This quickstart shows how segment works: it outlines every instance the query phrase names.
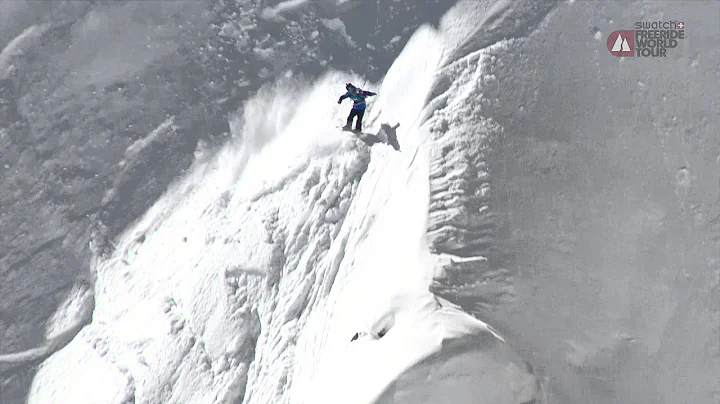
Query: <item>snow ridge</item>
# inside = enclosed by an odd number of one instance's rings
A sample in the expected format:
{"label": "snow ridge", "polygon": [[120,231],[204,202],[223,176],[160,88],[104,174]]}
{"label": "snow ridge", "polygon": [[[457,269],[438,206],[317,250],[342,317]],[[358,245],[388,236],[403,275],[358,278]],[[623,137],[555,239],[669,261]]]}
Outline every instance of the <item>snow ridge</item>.
{"label": "snow ridge", "polygon": [[483,301],[467,302],[468,297],[487,294],[477,293],[479,288],[486,293],[488,279],[502,283],[503,294],[510,288],[502,273],[491,272],[485,257],[492,245],[495,226],[488,202],[488,194],[491,190],[491,177],[485,161],[494,138],[502,135],[502,127],[491,119],[485,117],[482,106],[488,102],[484,99],[484,87],[492,85],[495,76],[486,72],[488,64],[494,63],[494,57],[484,52],[477,52],[447,65],[439,73],[438,86],[434,89],[435,97],[430,103],[439,106],[427,122],[435,145],[431,161],[428,235],[431,252],[440,255],[439,274],[435,281],[433,291],[452,301],[473,307]]}
{"label": "snow ridge", "polygon": [[[295,364],[295,349],[299,332],[305,325],[309,312],[328,294],[337,270],[336,256],[344,254],[344,240],[338,236],[350,203],[356,192],[359,181],[369,162],[369,155],[365,149],[354,150],[350,149],[321,163],[316,162],[282,192],[270,194],[256,201],[261,205],[276,206],[265,221],[270,231],[269,238],[283,246],[283,252],[278,254],[285,260],[276,274],[270,274],[265,286],[270,290],[260,297],[263,326],[278,332],[263,333],[259,338],[256,349],[262,359],[253,363],[248,383],[249,394],[245,396],[245,403],[291,402],[285,393],[290,387],[290,374]],[[288,189],[294,189],[304,197],[305,205],[300,211],[280,203],[281,199],[288,199]],[[330,253],[332,248],[337,249],[335,253]],[[268,384],[268,378],[274,381]]]}
{"label": "snow ridge", "polygon": [[442,24],[449,46],[442,66],[428,101],[428,111],[425,122],[431,134],[433,142],[430,175],[430,211],[428,223],[428,236],[431,251],[437,255],[436,277],[432,286],[433,292],[461,305],[466,309],[492,310],[493,305],[513,294],[511,279],[507,271],[501,268],[491,268],[486,258],[493,247],[493,237],[496,227],[489,201],[492,179],[486,159],[490,154],[493,142],[504,133],[502,126],[492,119],[487,110],[494,102],[487,94],[497,94],[497,79],[493,73],[497,60],[494,54],[501,53],[519,39],[532,33],[544,20],[554,8],[557,3],[525,1],[515,2],[500,1],[490,4],[465,2],[448,12],[442,19]]}

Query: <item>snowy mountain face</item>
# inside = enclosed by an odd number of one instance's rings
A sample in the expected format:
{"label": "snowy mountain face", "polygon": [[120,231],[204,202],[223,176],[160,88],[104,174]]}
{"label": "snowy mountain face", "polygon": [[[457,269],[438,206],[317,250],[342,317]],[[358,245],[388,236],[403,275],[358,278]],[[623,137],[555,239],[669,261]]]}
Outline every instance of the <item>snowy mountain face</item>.
{"label": "snowy mountain face", "polygon": [[[66,7],[65,23],[14,22],[15,32],[0,56],[0,73],[7,92],[2,131],[4,164],[15,176],[3,175],[2,227],[18,237],[3,239],[0,363],[2,402],[155,403],[439,403],[716,402],[720,395],[720,319],[719,194],[720,150],[716,52],[708,51],[720,7],[709,4],[481,2],[420,6],[403,2],[239,2],[164,6],[112,5]],[[605,51],[604,36],[637,20],[654,19],[661,13],[692,21],[692,48],[663,61],[617,59]],[[400,152],[381,142],[369,148],[361,138],[337,130],[348,109],[335,102],[348,80],[378,92],[366,115],[366,130],[381,139],[397,136]],[[138,21],[136,39],[94,49],[84,39],[116,20]],[[32,51],[55,30],[73,41],[53,60]],[[142,27],[182,15],[188,25],[159,24],[143,43]],[[41,281],[34,273],[56,262],[60,271]],[[54,77],[38,74],[31,63],[52,64]],[[186,89],[173,75],[206,78]],[[110,59],[114,68],[97,69],[93,63]],[[399,15],[406,26],[386,23]],[[146,50],[123,48],[139,42]]]}
{"label": "snowy mountain face", "polygon": [[[33,352],[30,363],[24,355],[0,363],[0,401],[22,401],[38,363],[68,341],[46,344],[46,323],[69,297],[94,290],[94,258],[106,259],[117,246],[116,237],[155,202],[175,177],[184,174],[199,153],[215,153],[234,134],[242,136],[241,131],[231,131],[228,117],[243,107],[245,101],[264,84],[284,76],[313,79],[329,68],[353,69],[368,79],[379,80],[416,27],[441,15],[433,1],[383,4],[383,19],[371,14],[380,5],[357,7],[358,2],[291,2],[271,13],[278,4],[263,1],[103,2],[61,2],[11,1],[0,5],[0,208],[0,353]],[[408,21],[389,29],[384,18],[395,18],[400,12]],[[366,24],[353,24],[348,13],[362,17]],[[90,320],[90,316],[76,323],[77,330]]]}

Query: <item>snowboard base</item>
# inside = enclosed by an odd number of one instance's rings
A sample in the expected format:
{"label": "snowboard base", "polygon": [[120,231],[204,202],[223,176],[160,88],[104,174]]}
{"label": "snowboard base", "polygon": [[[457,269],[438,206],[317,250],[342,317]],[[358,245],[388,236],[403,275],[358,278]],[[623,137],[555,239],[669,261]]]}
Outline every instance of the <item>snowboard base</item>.
{"label": "snowboard base", "polygon": [[338,128],[340,129],[347,132],[360,133],[362,133],[362,130],[358,130],[350,128],[343,127]]}

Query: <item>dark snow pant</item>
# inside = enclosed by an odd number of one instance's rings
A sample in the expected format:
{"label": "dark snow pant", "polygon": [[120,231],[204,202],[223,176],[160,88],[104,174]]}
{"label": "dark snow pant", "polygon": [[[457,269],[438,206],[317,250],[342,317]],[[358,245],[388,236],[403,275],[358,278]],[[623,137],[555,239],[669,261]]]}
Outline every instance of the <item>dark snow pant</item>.
{"label": "dark snow pant", "polygon": [[355,117],[357,117],[356,125],[355,126],[355,130],[360,131],[362,130],[362,121],[364,114],[365,110],[363,109],[352,109],[347,119],[346,128],[351,128],[353,119]]}

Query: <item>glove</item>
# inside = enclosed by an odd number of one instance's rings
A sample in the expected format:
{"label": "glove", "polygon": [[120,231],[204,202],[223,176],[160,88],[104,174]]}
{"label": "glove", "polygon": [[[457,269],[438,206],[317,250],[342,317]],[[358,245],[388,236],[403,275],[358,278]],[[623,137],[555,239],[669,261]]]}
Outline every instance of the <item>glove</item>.
{"label": "glove", "polygon": [[340,100],[336,103],[340,104],[343,102]]}

